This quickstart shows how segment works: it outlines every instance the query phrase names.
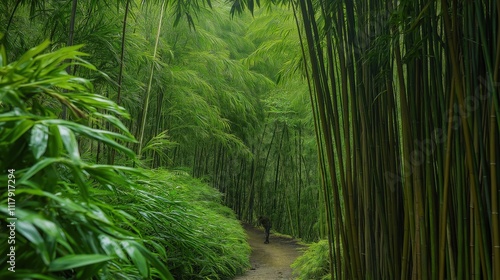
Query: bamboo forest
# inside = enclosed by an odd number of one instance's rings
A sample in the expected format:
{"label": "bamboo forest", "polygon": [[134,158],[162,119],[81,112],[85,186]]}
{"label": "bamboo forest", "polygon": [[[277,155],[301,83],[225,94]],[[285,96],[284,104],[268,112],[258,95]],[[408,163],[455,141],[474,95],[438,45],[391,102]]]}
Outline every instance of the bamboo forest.
{"label": "bamboo forest", "polygon": [[119,0],[1,0],[0,11],[0,279],[458,279],[500,279],[499,165],[500,151],[499,73],[500,67],[500,1],[484,0]]}

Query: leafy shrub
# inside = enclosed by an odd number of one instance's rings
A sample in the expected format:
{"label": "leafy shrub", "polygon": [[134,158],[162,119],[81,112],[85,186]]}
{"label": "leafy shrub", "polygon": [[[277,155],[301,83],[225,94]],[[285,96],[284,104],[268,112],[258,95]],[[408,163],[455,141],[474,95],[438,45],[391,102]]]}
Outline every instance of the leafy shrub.
{"label": "leafy shrub", "polygon": [[[5,49],[0,45],[0,179],[2,187],[8,183],[16,188],[9,192],[2,189],[0,199],[0,219],[1,223],[0,240],[6,241],[10,232],[5,231],[6,225],[14,221],[16,235],[15,244],[0,242],[0,279],[24,278],[29,279],[44,279],[63,278],[86,279],[94,277],[109,279],[172,278],[167,268],[159,259],[167,257],[157,242],[142,235],[139,228],[134,227],[128,220],[130,216],[126,211],[117,211],[114,207],[98,198],[98,193],[110,190],[125,192],[134,184],[125,175],[136,173],[134,169],[124,167],[92,164],[81,159],[78,140],[86,139],[101,142],[133,158],[135,154],[115,140],[133,141],[133,137],[116,116],[127,117],[125,110],[99,95],[92,93],[92,85],[88,80],[70,75],[64,70],[68,67],[84,67],[95,70],[93,66],[80,58],[84,54],[78,51],[79,46],[63,48],[53,52],[44,53],[50,42],[45,42],[27,52],[16,61],[7,65]],[[111,123],[119,133],[92,128],[86,125],[90,118],[96,123]],[[15,245],[15,274],[6,268],[8,257],[4,252],[11,252],[11,245]],[[72,120],[64,120],[57,117],[64,105]],[[15,199],[15,208],[7,205]]]}
{"label": "leafy shrub", "polygon": [[329,271],[329,266],[330,262],[329,257],[329,245],[327,240],[320,240],[319,242],[311,244],[305,253],[301,256],[297,258],[291,266],[293,269],[293,273],[297,278],[302,280],[317,279],[331,279]]}

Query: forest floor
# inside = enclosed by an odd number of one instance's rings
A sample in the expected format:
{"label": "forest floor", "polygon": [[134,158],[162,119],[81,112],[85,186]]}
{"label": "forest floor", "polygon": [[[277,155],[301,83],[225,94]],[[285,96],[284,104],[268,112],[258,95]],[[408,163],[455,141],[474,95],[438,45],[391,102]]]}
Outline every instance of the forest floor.
{"label": "forest floor", "polygon": [[270,244],[264,244],[265,236],[263,229],[258,229],[248,225],[243,225],[244,228],[248,236],[248,241],[252,249],[252,252],[250,257],[251,267],[244,275],[236,277],[234,280],[249,280],[247,279],[261,280],[293,279],[292,272],[290,266],[306,247],[299,244],[297,240],[286,237],[274,235],[272,230],[269,238]]}

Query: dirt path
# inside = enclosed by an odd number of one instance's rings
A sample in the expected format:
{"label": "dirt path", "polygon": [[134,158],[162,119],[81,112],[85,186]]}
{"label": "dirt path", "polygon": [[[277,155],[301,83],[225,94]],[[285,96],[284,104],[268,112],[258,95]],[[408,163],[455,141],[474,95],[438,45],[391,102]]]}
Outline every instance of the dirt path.
{"label": "dirt path", "polygon": [[250,260],[252,268],[243,275],[235,278],[235,280],[244,280],[249,279],[260,280],[293,279],[290,266],[296,258],[302,254],[300,250],[305,247],[296,243],[297,241],[287,238],[275,236],[271,232],[269,244],[264,244],[265,236],[263,230],[260,230],[247,225],[243,225],[248,235],[248,241],[252,249]]}

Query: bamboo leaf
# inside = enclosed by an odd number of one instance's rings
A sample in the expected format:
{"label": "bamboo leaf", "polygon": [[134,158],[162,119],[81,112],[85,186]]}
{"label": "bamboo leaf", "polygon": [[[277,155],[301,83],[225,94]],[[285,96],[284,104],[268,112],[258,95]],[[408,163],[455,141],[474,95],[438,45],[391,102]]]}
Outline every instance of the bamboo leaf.
{"label": "bamboo leaf", "polygon": [[35,159],[39,159],[45,152],[47,148],[49,135],[48,134],[48,127],[40,124],[35,124],[32,129],[31,132],[31,138],[29,144],[35,158]]}
{"label": "bamboo leaf", "polygon": [[130,157],[134,157],[135,153],[131,150],[113,140],[112,138],[116,138],[125,141],[130,141],[134,140],[130,138],[121,134],[116,133],[108,131],[90,128],[86,126],[63,120],[57,120],[54,119],[50,120],[44,120],[40,122],[47,125],[53,125],[64,126],[70,129],[75,133],[85,135],[95,140],[100,141],[118,150],[123,152]]}
{"label": "bamboo leaf", "polygon": [[36,56],[42,52],[50,45],[50,41],[46,39],[43,43],[37,46],[32,48],[29,50],[24,54],[15,62],[13,66],[14,68],[19,67],[26,67],[30,65],[26,63],[31,60]]}
{"label": "bamboo leaf", "polygon": [[146,260],[145,256],[137,249],[141,246],[136,243],[132,241],[123,241],[122,240],[121,245],[125,250],[139,271],[143,278],[144,277],[149,277],[149,267]]}
{"label": "bamboo leaf", "polygon": [[39,161],[28,169],[27,169],[26,173],[23,174],[18,182],[21,185],[43,169],[50,165],[54,163],[66,161],[62,158],[45,158]]}
{"label": "bamboo leaf", "polygon": [[[6,62],[7,56],[6,57],[5,47],[2,45],[0,45],[0,67],[5,67],[3,66],[7,65],[7,60]],[[3,34],[1,34],[0,37],[1,37],[0,39],[3,38]]]}
{"label": "bamboo leaf", "polygon": [[[47,151],[47,156],[50,157],[59,157],[62,151],[63,147],[62,141],[58,127],[58,125],[48,125],[49,131],[49,137]],[[44,124],[39,124],[42,125]]]}
{"label": "bamboo leaf", "polygon": [[130,139],[134,139],[133,135],[129,132],[128,128],[117,118],[111,115],[98,113],[96,113],[98,112],[94,113],[94,116],[107,120],[120,130],[121,132],[126,134]]}
{"label": "bamboo leaf", "polygon": [[60,125],[58,126],[61,139],[67,151],[70,158],[75,161],[78,162],[80,161],[80,156],[78,146],[75,135],[74,134],[70,129],[64,126]]}
{"label": "bamboo leaf", "polygon": [[148,261],[152,263],[154,267],[160,271],[162,276],[160,277],[163,279],[169,280],[173,280],[174,278],[164,264],[159,261],[153,254],[141,245],[134,242],[138,250],[144,255],[145,255],[148,260]]}
{"label": "bamboo leaf", "polygon": [[105,235],[100,235],[99,238],[102,247],[108,256],[116,255],[121,259],[125,261],[128,261],[127,257],[120,246],[118,242],[110,238],[109,236]]}
{"label": "bamboo leaf", "polygon": [[4,142],[8,144],[11,144],[15,142],[29,130],[31,129],[34,124],[35,123],[31,120],[27,119],[20,119],[16,124],[14,128],[9,131],[9,132],[4,134],[0,139],[1,142]]}
{"label": "bamboo leaf", "polygon": [[49,267],[49,271],[61,271],[80,267],[90,265],[104,263],[108,261],[113,259],[113,257],[97,254],[82,254],[78,255],[69,255],[61,257],[52,261]]}
{"label": "bamboo leaf", "polygon": [[46,265],[50,264],[50,259],[49,252],[46,248],[44,239],[38,231],[33,224],[25,221],[16,221],[16,230],[27,239],[32,243],[33,243],[38,253],[41,254],[41,258]]}

